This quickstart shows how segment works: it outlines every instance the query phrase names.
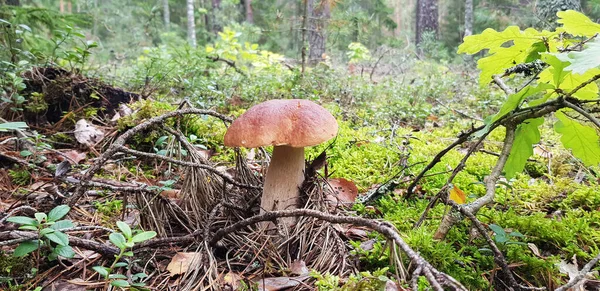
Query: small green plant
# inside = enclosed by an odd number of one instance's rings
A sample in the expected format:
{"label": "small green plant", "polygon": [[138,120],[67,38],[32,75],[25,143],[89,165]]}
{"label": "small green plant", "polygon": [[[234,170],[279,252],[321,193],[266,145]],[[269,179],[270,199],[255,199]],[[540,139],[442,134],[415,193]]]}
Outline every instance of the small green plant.
{"label": "small green plant", "polygon": [[312,270],[309,275],[317,280],[315,284],[319,291],[337,290],[339,289],[339,285],[340,279],[338,276],[332,275],[328,273],[324,275],[314,270]]}
{"label": "small green plant", "polygon": [[39,258],[41,248],[45,246],[49,248],[50,252],[47,257],[50,261],[54,260],[59,256],[66,258],[72,258],[75,253],[69,245],[69,241],[68,237],[62,230],[75,226],[71,220],[60,220],[70,211],[70,207],[66,205],[60,205],[51,210],[48,214],[39,212],[34,214],[34,218],[22,216],[16,216],[8,218],[7,221],[22,225],[18,229],[36,231],[38,234],[38,239],[30,240],[21,243],[14,251],[13,255],[17,257],[22,257],[36,250]]}
{"label": "small green plant", "polygon": [[494,240],[496,244],[500,247],[506,246],[511,244],[526,245],[526,243],[513,240],[516,238],[524,238],[525,236],[518,231],[514,231],[506,232],[503,228],[498,225],[494,224],[490,224],[489,227],[494,233]]}
{"label": "small green plant", "polygon": [[129,277],[115,272],[117,268],[127,267],[127,269],[136,261],[131,259],[128,263],[120,261],[125,257],[132,258],[134,254],[131,250],[135,244],[148,240],[156,236],[156,232],[152,231],[142,231],[135,234],[125,222],[117,221],[117,226],[121,232],[114,232],[109,235],[109,241],[120,249],[119,254],[115,255],[115,258],[110,267],[98,266],[94,266],[93,269],[103,277],[107,283],[115,287],[128,288],[131,290],[141,290],[145,285],[145,283],[141,281],[148,276],[144,273],[138,273],[134,274]]}
{"label": "small green plant", "polygon": [[348,45],[348,50],[346,54],[350,60],[349,59],[349,63],[357,63],[370,60],[371,56],[369,50],[363,44],[355,42],[353,42]]}
{"label": "small green plant", "polygon": [[23,186],[29,184],[31,181],[31,174],[28,170],[24,169],[13,169],[15,170],[10,170],[8,171],[8,175],[10,176],[12,183],[19,186]]}
{"label": "small green plant", "polygon": [[117,199],[111,199],[113,200],[109,200],[102,202],[96,201],[94,202],[94,206],[97,210],[99,212],[106,216],[110,217],[112,216],[116,216],[120,213],[123,208],[123,200]]}

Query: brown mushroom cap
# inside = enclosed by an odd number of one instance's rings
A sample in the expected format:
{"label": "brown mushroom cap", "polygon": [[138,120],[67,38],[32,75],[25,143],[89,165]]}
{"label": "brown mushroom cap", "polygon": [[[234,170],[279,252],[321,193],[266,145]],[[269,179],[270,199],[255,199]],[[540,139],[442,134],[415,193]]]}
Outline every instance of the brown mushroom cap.
{"label": "brown mushroom cap", "polygon": [[224,137],[224,145],[231,147],[241,147],[252,148],[271,145],[278,146],[284,145],[294,147],[303,147],[317,145],[332,138],[337,134],[338,128],[336,119],[324,108],[311,101],[300,99],[290,99],[288,100],[271,100],[255,105],[239,117],[232,123]]}

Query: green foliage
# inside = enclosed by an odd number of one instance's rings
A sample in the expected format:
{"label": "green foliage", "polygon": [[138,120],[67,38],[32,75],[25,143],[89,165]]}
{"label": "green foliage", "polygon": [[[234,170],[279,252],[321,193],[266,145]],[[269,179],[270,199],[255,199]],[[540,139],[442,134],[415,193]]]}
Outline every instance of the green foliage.
{"label": "green foliage", "polygon": [[18,229],[37,231],[39,239],[25,241],[18,246],[14,251],[13,255],[17,257],[22,257],[34,251],[38,250],[46,245],[51,251],[47,256],[50,261],[56,260],[58,256],[66,258],[71,258],[76,254],[69,245],[69,241],[68,237],[62,230],[74,227],[72,220],[60,220],[69,212],[70,207],[66,205],[60,205],[51,210],[48,214],[44,213],[35,213],[34,218],[19,216],[9,217],[6,221],[22,225]]}
{"label": "green foliage", "polygon": [[360,43],[354,42],[353,42],[348,45],[348,51],[346,54],[349,59],[349,63],[358,63],[362,61],[367,61],[372,58],[371,57],[369,50],[365,46]]}
{"label": "green foliage", "polygon": [[[583,14],[571,10],[557,13],[561,26],[554,31],[540,31],[530,28],[522,31],[514,25],[501,32],[490,29],[485,30],[482,34],[466,37],[464,43],[459,46],[459,53],[473,54],[488,48],[488,55],[478,61],[478,66],[481,70],[480,81],[482,85],[491,81],[493,75],[498,74],[515,65],[540,60],[549,65],[539,73],[538,85],[534,86],[529,85],[510,96],[497,114],[487,120],[486,133],[490,126],[516,109],[542,105],[556,98],[573,97],[583,100],[597,99],[598,95],[598,87],[593,81],[600,72],[595,61],[596,44],[584,46],[581,52],[568,54],[564,52],[564,48],[577,47],[578,40],[563,37],[562,32],[575,36],[593,37],[599,30],[600,25],[593,22]],[[597,165],[600,161],[600,146],[596,130],[577,121],[573,115],[567,116],[563,110],[555,113],[559,120],[554,127],[557,132],[563,135],[561,139],[565,147],[571,149],[574,155],[588,165]],[[515,141],[504,170],[508,179],[516,173],[522,171],[528,158],[533,154],[532,145],[540,141],[539,127],[543,122],[542,118],[534,121],[528,120],[518,126]],[[539,93],[543,94],[542,98],[533,100]],[[578,41],[585,43],[586,39]]]}
{"label": "green foliage", "polygon": [[27,185],[31,182],[31,174],[28,170],[24,169],[12,169],[8,171],[8,173],[13,184],[22,186]]}
{"label": "green foliage", "polygon": [[[129,276],[117,273],[113,273],[119,268],[127,267],[125,268],[130,271],[131,264],[138,260],[132,260],[134,255],[131,249],[137,244],[149,240],[156,236],[156,232],[152,231],[138,231],[134,232],[125,222],[117,221],[116,224],[120,231],[121,232],[114,232],[109,235],[109,241],[121,251],[116,255],[114,260],[110,267],[98,266],[91,268],[95,271],[114,287],[129,288],[132,290],[137,290],[142,288],[146,285],[143,281],[148,275],[144,273],[129,274]],[[121,262],[121,260],[127,258],[127,262]]]}

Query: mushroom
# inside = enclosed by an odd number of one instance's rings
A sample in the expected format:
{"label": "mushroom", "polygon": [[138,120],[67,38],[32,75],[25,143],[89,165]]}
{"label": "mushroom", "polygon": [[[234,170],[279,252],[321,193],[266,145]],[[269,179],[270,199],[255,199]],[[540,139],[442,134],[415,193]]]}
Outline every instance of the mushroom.
{"label": "mushroom", "polygon": [[[272,158],[265,177],[261,202],[261,213],[273,210],[296,209],[298,204],[299,194],[299,189],[303,182],[305,165],[304,156],[304,147],[317,145],[332,138],[337,134],[338,126],[336,119],[325,109],[311,101],[299,99],[292,99],[288,100],[270,100],[259,104],[252,107],[234,121],[225,134],[224,141],[225,146],[253,148],[274,145]],[[288,225],[294,222],[293,218],[284,220]]]}

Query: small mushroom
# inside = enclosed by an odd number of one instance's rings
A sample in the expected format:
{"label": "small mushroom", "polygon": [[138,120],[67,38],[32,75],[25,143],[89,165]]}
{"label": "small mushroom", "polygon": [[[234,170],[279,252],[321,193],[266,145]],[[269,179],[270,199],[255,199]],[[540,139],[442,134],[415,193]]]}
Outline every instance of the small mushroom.
{"label": "small mushroom", "polygon": [[[266,173],[261,202],[261,213],[273,210],[296,209],[298,203],[299,189],[303,182],[305,165],[304,156],[304,147],[317,145],[332,138],[337,134],[338,126],[336,119],[325,109],[311,101],[299,99],[292,99],[288,100],[272,100],[261,103],[249,109],[232,123],[224,137],[224,145],[232,147],[241,147],[252,148],[274,145],[272,160]],[[283,219],[288,225],[293,223],[295,219]]]}

